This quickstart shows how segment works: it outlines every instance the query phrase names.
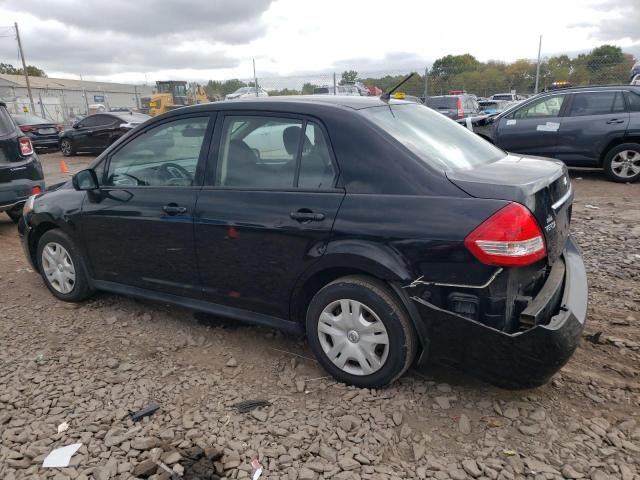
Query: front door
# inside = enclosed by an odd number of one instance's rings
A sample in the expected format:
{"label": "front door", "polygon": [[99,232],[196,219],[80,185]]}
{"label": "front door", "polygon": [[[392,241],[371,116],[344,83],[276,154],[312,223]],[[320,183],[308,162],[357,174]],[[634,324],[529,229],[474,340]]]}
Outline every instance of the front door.
{"label": "front door", "polygon": [[75,147],[79,150],[101,151],[105,149],[108,144],[110,134],[113,129],[115,118],[109,115],[96,114],[88,117],[79,123],[74,136]]}
{"label": "front door", "polygon": [[100,193],[89,193],[83,205],[81,223],[95,279],[175,294],[200,297],[199,281],[195,252],[193,217],[197,193],[201,186],[202,170],[210,124],[209,115],[193,115],[176,118],[149,127],[113,152],[107,160]]}
{"label": "front door", "polygon": [[287,319],[291,292],[297,278],[323,254],[338,210],[345,193],[336,187],[337,171],[325,130],[317,123],[299,117],[236,114],[226,114],[216,133],[218,147],[207,184],[199,194],[196,212],[196,246],[204,294],[207,300],[224,305]]}
{"label": "front door", "polygon": [[563,94],[557,94],[543,97],[516,110],[510,114],[501,118],[497,126],[496,145],[507,151],[525,154],[554,157],[558,136],[567,95]]}
{"label": "front door", "polygon": [[560,128],[557,152],[557,158],[564,160],[573,165],[595,166],[599,163],[603,151],[613,138],[623,138],[629,124],[629,113],[625,111],[623,91],[596,91],[573,93],[569,108]]}

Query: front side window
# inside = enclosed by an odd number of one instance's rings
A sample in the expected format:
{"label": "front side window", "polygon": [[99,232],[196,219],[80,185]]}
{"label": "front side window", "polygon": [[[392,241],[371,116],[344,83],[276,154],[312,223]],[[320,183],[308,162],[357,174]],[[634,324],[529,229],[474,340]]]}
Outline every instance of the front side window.
{"label": "front side window", "polygon": [[301,120],[272,117],[246,116],[227,116],[224,122],[220,147],[216,185],[223,186],[259,188],[292,188],[294,184],[296,161],[300,143],[303,122]]}
{"label": "front side window", "polygon": [[633,112],[640,112],[640,94],[639,94],[635,92],[626,92],[626,96],[628,105],[629,106],[629,110]]}
{"label": "front side window", "polygon": [[105,185],[110,186],[189,186],[194,185],[197,166],[208,123],[208,117],[191,117],[164,123],[138,136],[111,156]]}
{"label": "front side window", "polygon": [[559,116],[561,109],[567,95],[554,95],[552,96],[548,96],[533,102],[514,112],[514,118],[519,119],[534,118],[555,117]]}
{"label": "front side window", "polygon": [[360,109],[361,114],[379,127],[401,144],[408,148],[420,159],[433,167],[448,170],[468,169],[480,165],[489,163],[505,157],[506,153],[491,144],[466,128],[444,117],[433,110],[422,105],[415,104],[397,105],[392,105]]}
{"label": "front side window", "polygon": [[[573,117],[591,115],[608,114],[617,111],[624,110],[621,95],[618,95],[617,92],[606,91],[604,92],[577,93],[574,96],[569,115]],[[617,97],[621,98],[616,102]]]}

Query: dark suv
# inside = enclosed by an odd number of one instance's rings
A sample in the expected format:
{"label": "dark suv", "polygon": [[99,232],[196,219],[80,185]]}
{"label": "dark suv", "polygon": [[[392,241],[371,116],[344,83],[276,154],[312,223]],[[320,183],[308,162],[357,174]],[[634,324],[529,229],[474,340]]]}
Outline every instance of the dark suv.
{"label": "dark suv", "polygon": [[44,188],[44,179],[42,169],[31,142],[17,126],[9,114],[4,103],[0,102],[0,212],[6,212],[11,219],[17,222],[22,212],[22,206],[29,196],[41,192]]}
{"label": "dark suv", "polygon": [[633,182],[640,179],[640,87],[624,85],[571,88],[542,93],[495,116],[474,126],[475,132],[507,151],[556,158],[571,166],[582,167],[602,167],[609,179],[618,182]]}
{"label": "dark suv", "polygon": [[506,387],[530,386],[543,383],[568,360],[581,336],[586,313],[587,285],[582,258],[569,234],[573,192],[563,163],[510,155],[424,106],[415,103],[371,97],[312,96],[242,100],[186,107],[158,116],[129,133],[61,188],[30,198],[19,226],[26,255],[55,297],[76,303],[101,290],[170,303],[305,335],[320,363],[336,378],[358,386],[381,387],[397,379],[419,357],[459,366]]}
{"label": "dark suv", "polygon": [[479,115],[480,109],[479,104],[475,96],[466,94],[457,94],[455,95],[432,96],[427,98],[426,104],[427,106],[452,119],[457,120],[471,116]]}

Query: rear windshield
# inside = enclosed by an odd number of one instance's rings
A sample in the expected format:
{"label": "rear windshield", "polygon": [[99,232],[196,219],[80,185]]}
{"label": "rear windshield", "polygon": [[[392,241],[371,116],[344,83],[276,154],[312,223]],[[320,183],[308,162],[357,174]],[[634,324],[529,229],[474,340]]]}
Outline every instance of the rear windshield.
{"label": "rear windshield", "polygon": [[318,87],[314,89],[314,94],[328,94],[329,92],[329,88],[327,87]]}
{"label": "rear windshield", "polygon": [[4,106],[0,106],[0,137],[8,135],[15,132],[16,127],[13,121],[8,112]]}
{"label": "rear windshield", "polygon": [[375,107],[360,110],[361,114],[370,120],[410,150],[426,163],[434,167],[449,170],[469,169],[476,166],[492,162],[505,157],[506,153],[457,123],[422,105],[414,104],[391,105]]}
{"label": "rear windshield", "polygon": [[494,100],[512,100],[513,98],[514,97],[510,94],[495,94],[497,95],[493,95],[492,98]]}
{"label": "rear windshield", "polygon": [[429,97],[427,101],[427,106],[436,109],[441,108],[445,109],[449,108],[452,109],[456,109],[458,97]]}
{"label": "rear windshield", "polygon": [[47,124],[52,123],[47,120],[37,116],[33,115],[14,115],[13,118],[17,125],[28,125]]}

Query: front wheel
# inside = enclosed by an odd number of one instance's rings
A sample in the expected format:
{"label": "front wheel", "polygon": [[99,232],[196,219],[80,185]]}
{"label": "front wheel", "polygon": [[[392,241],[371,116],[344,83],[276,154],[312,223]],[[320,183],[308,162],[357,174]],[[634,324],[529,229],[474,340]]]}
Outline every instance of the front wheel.
{"label": "front wheel", "polygon": [[60,141],[60,149],[64,156],[68,156],[67,157],[75,155],[76,152],[75,147],[72,140],[68,139],[69,138],[65,138]]}
{"label": "front wheel", "polygon": [[625,143],[615,147],[608,152],[604,160],[603,165],[606,177],[615,182],[621,183],[634,182],[640,179],[640,144],[636,143]]}
{"label": "front wheel", "polygon": [[83,258],[69,237],[62,231],[54,229],[43,234],[38,243],[37,260],[39,270],[46,285],[53,295],[64,301],[71,302],[79,302],[92,295],[93,290],[90,286]]}
{"label": "front wheel", "polygon": [[307,337],[311,348],[323,367],[339,381],[360,387],[377,388],[387,386],[401,376],[412,365],[417,349],[417,337],[407,313],[391,289],[381,281],[366,276],[347,276],[339,279],[322,288],[312,299],[307,311],[306,322]]}

